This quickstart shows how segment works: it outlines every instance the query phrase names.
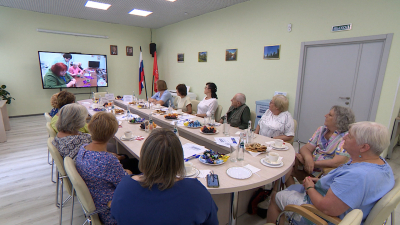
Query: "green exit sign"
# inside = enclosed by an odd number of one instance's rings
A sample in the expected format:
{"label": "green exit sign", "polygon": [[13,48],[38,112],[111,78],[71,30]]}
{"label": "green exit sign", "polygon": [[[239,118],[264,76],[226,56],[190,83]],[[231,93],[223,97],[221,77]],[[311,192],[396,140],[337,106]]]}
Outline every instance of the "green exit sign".
{"label": "green exit sign", "polygon": [[352,24],[346,24],[344,25],[332,26],[332,32],[343,31],[351,30],[352,26]]}

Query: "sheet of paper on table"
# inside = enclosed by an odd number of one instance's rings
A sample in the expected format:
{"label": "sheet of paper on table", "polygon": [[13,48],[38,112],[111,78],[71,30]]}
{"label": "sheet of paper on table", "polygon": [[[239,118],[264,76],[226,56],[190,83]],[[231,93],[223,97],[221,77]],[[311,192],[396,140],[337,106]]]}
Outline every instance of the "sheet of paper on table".
{"label": "sheet of paper on table", "polygon": [[169,123],[172,125],[174,125],[176,121],[177,121],[177,126],[184,126],[184,122],[186,121],[181,120],[174,120]]}
{"label": "sheet of paper on table", "polygon": [[[125,114],[126,115],[121,115],[116,117],[118,121],[119,120],[127,120],[127,115]],[[138,118],[140,117],[136,114],[130,114],[129,117],[129,119]]]}
{"label": "sheet of paper on table", "polygon": [[215,141],[215,143],[217,143],[219,145],[227,147],[230,147],[231,145],[236,146],[239,142],[239,137],[214,137]]}
{"label": "sheet of paper on table", "polygon": [[190,143],[187,143],[183,145],[182,146],[184,153],[184,158],[187,158],[194,155],[202,155],[204,151],[208,150],[203,146],[198,145]]}

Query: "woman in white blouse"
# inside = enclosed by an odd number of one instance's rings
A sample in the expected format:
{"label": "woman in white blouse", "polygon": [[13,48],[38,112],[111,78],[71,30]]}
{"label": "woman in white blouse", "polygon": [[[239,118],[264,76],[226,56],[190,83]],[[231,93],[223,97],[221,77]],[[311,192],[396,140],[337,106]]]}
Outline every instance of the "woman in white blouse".
{"label": "woman in white blouse", "polygon": [[218,107],[217,94],[216,95],[217,90],[217,86],[213,83],[209,82],[210,83],[207,83],[204,90],[204,94],[206,94],[206,97],[201,101],[200,102],[197,107],[198,109],[196,116],[203,117],[211,116],[215,114],[215,112]]}
{"label": "woman in white blouse", "polygon": [[187,97],[187,88],[185,84],[180,84],[176,86],[177,96],[175,99],[175,103],[174,104],[176,107],[176,109],[182,109],[182,111],[187,113],[190,114],[192,113],[192,104],[188,95]]}
{"label": "woman in white blouse", "polygon": [[258,123],[258,124],[254,133],[258,134],[276,139],[281,139],[284,141],[289,141],[294,135],[294,123],[293,119],[291,115],[288,111],[288,100],[285,96],[281,95],[275,95],[270,102],[269,108],[264,114]]}

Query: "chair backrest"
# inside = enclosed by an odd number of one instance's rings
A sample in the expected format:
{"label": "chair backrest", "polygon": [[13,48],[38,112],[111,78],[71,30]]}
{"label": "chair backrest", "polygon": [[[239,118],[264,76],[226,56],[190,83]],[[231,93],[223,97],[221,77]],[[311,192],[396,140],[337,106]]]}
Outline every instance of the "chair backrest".
{"label": "chair backrest", "polygon": [[192,114],[194,114],[198,111],[197,108],[198,105],[200,101],[196,100],[191,100],[192,106]]}
{"label": "chair backrest", "polygon": [[[291,144],[292,146],[295,138],[295,135],[288,141],[286,141],[286,142]],[[297,121],[294,119],[293,118],[294,122],[294,132],[296,132],[297,126]]]}
{"label": "chair backrest", "polygon": [[107,92],[95,92],[94,95],[95,100],[96,99],[100,99],[101,97],[105,97],[105,94],[107,94]]}
{"label": "chair backrest", "polygon": [[254,111],[250,110],[250,119],[252,123],[252,127],[253,125],[252,129],[254,129],[258,126],[255,124],[256,114]]}
{"label": "chair backrest", "polygon": [[49,136],[54,138],[56,135],[56,133],[52,127],[51,128],[50,122],[47,122],[46,124],[46,128],[48,132]]}
{"label": "chair backrest", "polygon": [[360,225],[363,217],[363,214],[361,210],[359,209],[354,209],[348,213],[338,225]]}
{"label": "chair backrest", "polygon": [[365,222],[364,225],[374,225],[383,224],[383,223],[389,216],[400,202],[400,178],[395,179],[395,184],[391,191],[390,191],[378,201],[372,209],[367,217]]}
{"label": "chair backrest", "polygon": [[[90,213],[95,211],[96,209],[93,199],[88,188],[86,184],[76,169],[75,162],[69,157],[65,157],[64,162],[65,169],[68,176],[71,182],[76,193],[76,195],[85,211],[85,213]],[[91,216],[92,224],[94,225],[101,224],[100,220],[99,219],[98,214],[95,214]]]}
{"label": "chair backrest", "polygon": [[50,123],[52,119],[52,117],[48,114],[50,113],[45,112],[44,115],[46,119],[47,120],[45,121]]}
{"label": "chair backrest", "polygon": [[217,108],[214,117],[215,115],[215,121],[218,122],[220,121],[223,108],[221,105],[217,105],[219,106]]}
{"label": "chair backrest", "polygon": [[[54,137],[49,137],[47,142],[48,148],[53,159],[55,164],[56,164],[57,169],[60,174],[60,176],[66,176],[66,172],[64,168],[64,164],[63,159],[58,150],[52,143],[52,142],[54,139]],[[63,183],[64,183],[66,189],[71,196],[72,193],[72,186],[69,180],[70,179],[64,179]]]}

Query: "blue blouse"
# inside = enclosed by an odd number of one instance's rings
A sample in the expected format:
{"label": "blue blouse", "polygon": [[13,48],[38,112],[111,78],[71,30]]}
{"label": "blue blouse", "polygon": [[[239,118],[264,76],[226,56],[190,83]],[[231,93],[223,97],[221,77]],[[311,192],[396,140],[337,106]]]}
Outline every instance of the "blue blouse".
{"label": "blue blouse", "polygon": [[151,97],[152,98],[158,100],[156,101],[162,100],[164,102],[163,106],[168,107],[168,103],[170,100],[171,104],[171,107],[174,107],[173,100],[173,98],[171,94],[168,90],[165,90],[162,95],[163,96],[160,96],[160,92],[158,92]]}

